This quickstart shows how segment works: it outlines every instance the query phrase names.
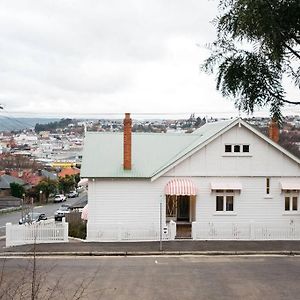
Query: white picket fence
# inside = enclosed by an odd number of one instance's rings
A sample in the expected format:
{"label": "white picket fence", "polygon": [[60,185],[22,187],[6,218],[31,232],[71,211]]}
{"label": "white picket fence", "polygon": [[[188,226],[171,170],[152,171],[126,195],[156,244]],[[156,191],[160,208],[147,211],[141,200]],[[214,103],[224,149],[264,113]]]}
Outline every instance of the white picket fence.
{"label": "white picket fence", "polygon": [[62,222],[56,222],[52,220],[41,221],[35,224],[19,225],[8,223],[6,225],[6,247],[26,244],[53,243],[64,242],[68,242],[68,224],[63,217]]}
{"label": "white picket fence", "polygon": [[[136,224],[124,223],[114,223],[110,224],[99,224],[97,230],[88,230],[88,234],[87,241],[102,241],[106,242],[115,241],[158,241],[160,238],[160,231],[159,224],[149,224],[137,226]],[[171,221],[161,228],[162,232],[162,240],[174,240],[176,235],[176,223],[173,221]]]}
{"label": "white picket fence", "polygon": [[192,222],[192,238],[195,240],[300,240],[300,220],[295,221],[293,220],[287,220],[289,221],[267,222],[264,223],[260,222],[239,223],[223,222]]}

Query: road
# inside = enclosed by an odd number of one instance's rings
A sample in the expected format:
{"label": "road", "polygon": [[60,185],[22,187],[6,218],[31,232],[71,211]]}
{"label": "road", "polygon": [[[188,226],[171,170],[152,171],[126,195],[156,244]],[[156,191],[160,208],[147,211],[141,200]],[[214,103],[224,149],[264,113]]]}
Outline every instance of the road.
{"label": "road", "polygon": [[[268,256],[236,257],[217,256],[213,257],[182,256],[180,257],[71,257],[40,258],[36,259],[37,267],[37,285],[43,287],[45,294],[54,291],[53,299],[71,299],[76,291],[82,289],[83,294],[77,299],[118,299],[127,300],[141,299],[145,300],[152,299],[167,300],[209,299],[214,300],[231,299],[270,299],[274,300],[281,299],[287,300],[292,299],[299,299],[300,289],[299,281],[300,275],[300,257],[272,257]],[[24,258],[7,258],[6,260],[0,259],[0,267],[4,262],[4,280],[14,288],[24,286],[20,282],[25,278],[32,278],[32,259]],[[5,285],[1,285],[1,290],[5,292]],[[30,279],[26,284],[31,287]]]}
{"label": "road", "polygon": [[[16,212],[12,212],[1,214],[0,215],[0,236],[6,235],[5,234],[5,227],[6,223],[10,222],[16,225],[21,217],[21,211],[14,211]],[[46,205],[35,206],[34,208],[34,212],[40,212],[45,213],[48,218],[50,218],[54,217],[54,214],[57,209],[61,206],[61,203],[50,203]],[[86,192],[79,193],[79,197],[73,198],[67,198],[66,202],[62,202],[65,204],[69,204],[71,205],[77,202],[87,198],[87,196]]]}

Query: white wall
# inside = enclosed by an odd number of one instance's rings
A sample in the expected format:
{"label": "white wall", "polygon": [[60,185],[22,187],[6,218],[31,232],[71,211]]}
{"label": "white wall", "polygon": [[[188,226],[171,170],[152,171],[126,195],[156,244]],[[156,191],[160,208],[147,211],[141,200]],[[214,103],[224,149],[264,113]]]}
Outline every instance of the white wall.
{"label": "white wall", "polygon": [[[266,186],[265,177],[230,177],[226,178],[228,182],[240,182],[243,190],[234,192],[234,212],[223,213],[221,212],[216,212],[216,192],[211,190],[210,182],[220,180],[220,177],[195,177],[191,179],[197,187],[196,208],[196,222],[209,222],[213,221],[224,222],[230,221],[235,222],[242,222],[255,221],[259,222],[266,221],[283,220],[288,220],[292,218],[298,218],[300,221],[300,210],[296,213],[286,213],[284,210],[284,194],[281,190],[280,182],[280,178],[271,178],[270,187],[270,194],[266,195]],[[164,177],[165,182],[172,179],[172,177]],[[298,204],[300,208],[300,200]]]}
{"label": "white wall", "polygon": [[[89,180],[88,200],[89,205],[88,235],[87,240],[122,240],[126,239],[135,240],[134,235],[139,239],[151,240],[159,238],[160,204],[160,200],[163,194],[163,187],[158,181],[150,183],[150,180],[128,180],[96,180],[95,181]],[[166,207],[163,206],[163,213]]]}
{"label": "white wall", "polygon": [[[296,176],[300,177],[300,165],[272,146],[260,138],[245,127],[236,125],[236,126],[213,141],[189,158],[182,162],[165,174],[165,176]],[[231,156],[226,153],[224,149],[225,144],[236,144],[250,144],[250,154],[246,154],[236,155],[232,154]]]}

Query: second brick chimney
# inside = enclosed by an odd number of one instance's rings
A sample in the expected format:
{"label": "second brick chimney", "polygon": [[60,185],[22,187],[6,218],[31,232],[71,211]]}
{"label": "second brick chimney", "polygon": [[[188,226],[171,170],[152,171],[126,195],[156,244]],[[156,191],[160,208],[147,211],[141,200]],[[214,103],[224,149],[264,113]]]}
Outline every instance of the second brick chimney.
{"label": "second brick chimney", "polygon": [[273,119],[272,119],[269,124],[269,138],[273,140],[274,142],[278,143],[279,139],[279,126],[277,121]]}
{"label": "second brick chimney", "polygon": [[131,148],[132,142],[131,133],[132,121],[130,117],[130,113],[125,113],[124,126],[123,145],[123,166],[124,170],[131,170]]}

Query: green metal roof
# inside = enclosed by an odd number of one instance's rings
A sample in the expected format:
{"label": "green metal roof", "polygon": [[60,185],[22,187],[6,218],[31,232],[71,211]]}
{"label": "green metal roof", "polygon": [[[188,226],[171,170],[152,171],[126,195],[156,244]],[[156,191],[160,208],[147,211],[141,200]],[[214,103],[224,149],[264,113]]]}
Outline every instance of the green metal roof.
{"label": "green metal roof", "polygon": [[174,162],[217,134],[231,124],[237,119],[206,124],[191,134],[181,133],[132,133],[132,170],[123,170],[123,133],[109,133],[87,132],[84,143],[83,158],[81,170],[81,177],[87,177],[118,178],[122,177],[129,178],[149,178],[156,174]]}

